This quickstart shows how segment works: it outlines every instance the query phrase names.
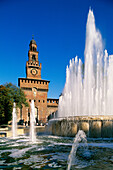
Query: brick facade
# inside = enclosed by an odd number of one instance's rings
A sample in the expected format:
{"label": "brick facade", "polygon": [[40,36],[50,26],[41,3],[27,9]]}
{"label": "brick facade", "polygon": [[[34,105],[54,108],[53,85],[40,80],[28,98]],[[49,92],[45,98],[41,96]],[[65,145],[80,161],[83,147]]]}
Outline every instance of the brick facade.
{"label": "brick facade", "polygon": [[24,122],[29,121],[30,121],[30,104],[31,100],[34,100],[35,104],[35,116],[37,121],[40,122],[44,123],[47,121],[47,117],[53,112],[55,112],[58,108],[58,99],[47,99],[47,94],[49,89],[49,85],[50,81],[44,80],[41,79],[41,63],[39,63],[38,58],[37,44],[36,43],[34,40],[31,40],[29,46],[28,56],[28,60],[26,63],[26,78],[18,78],[18,84],[20,87],[24,92],[26,96],[27,100],[29,104],[29,108],[27,108],[23,105],[21,110],[19,112],[18,116],[18,120],[24,120]]}

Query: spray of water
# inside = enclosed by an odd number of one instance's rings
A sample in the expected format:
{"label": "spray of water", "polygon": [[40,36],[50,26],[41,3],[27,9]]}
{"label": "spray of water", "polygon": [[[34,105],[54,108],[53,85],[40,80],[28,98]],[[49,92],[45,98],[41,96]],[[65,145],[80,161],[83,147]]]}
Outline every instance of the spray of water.
{"label": "spray of water", "polygon": [[80,59],[76,56],[75,59],[70,60],[70,63],[66,70],[66,81],[63,93],[59,100],[58,115],[58,117],[79,116],[112,115],[113,115],[113,87],[112,89],[113,83],[113,71],[113,55],[108,56],[107,50],[103,51],[103,47],[101,34],[100,33],[96,28],[94,15],[92,10],[90,8],[88,15],[86,27],[86,42],[84,56],[85,54],[85,59],[84,74],[82,70],[83,65]]}
{"label": "spray of water", "polygon": [[35,125],[36,121],[35,120],[35,109],[34,100],[32,100],[31,103],[31,107],[30,120],[30,140],[32,143],[36,142],[36,138]]}
{"label": "spray of water", "polygon": [[81,130],[79,130],[76,136],[75,136],[71,151],[68,158],[68,165],[67,170],[70,170],[71,169],[71,165],[72,165],[75,159],[78,146],[79,146],[79,144],[81,141],[85,143],[86,145],[87,143],[87,141],[85,133]]}
{"label": "spray of water", "polygon": [[16,108],[16,103],[14,103],[13,106],[12,119],[12,135],[14,139],[17,135],[17,121]]}

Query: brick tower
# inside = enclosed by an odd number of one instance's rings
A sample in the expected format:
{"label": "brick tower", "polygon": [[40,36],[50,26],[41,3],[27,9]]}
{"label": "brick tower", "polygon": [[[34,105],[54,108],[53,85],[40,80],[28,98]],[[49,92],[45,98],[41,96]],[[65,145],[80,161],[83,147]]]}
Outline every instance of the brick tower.
{"label": "brick tower", "polygon": [[30,42],[29,46],[28,57],[29,58],[27,62],[26,63],[26,74],[27,78],[32,79],[41,79],[41,63],[39,66],[38,56],[37,45],[35,40],[33,38]]}
{"label": "brick tower", "polygon": [[[24,105],[20,111],[19,119],[25,120],[23,121],[25,122],[29,122],[30,120],[30,104],[31,100],[34,100],[35,104],[35,117],[37,122],[40,122],[45,123],[47,119],[48,114],[47,103],[47,98],[48,86],[50,81],[44,80],[41,79],[41,64],[39,64],[38,57],[37,45],[35,40],[33,39],[30,41],[28,55],[28,60],[26,63],[26,78],[18,78],[18,84],[22,90],[23,90],[26,96],[27,100],[29,104],[29,108],[26,108]],[[58,107],[58,104],[57,105]]]}

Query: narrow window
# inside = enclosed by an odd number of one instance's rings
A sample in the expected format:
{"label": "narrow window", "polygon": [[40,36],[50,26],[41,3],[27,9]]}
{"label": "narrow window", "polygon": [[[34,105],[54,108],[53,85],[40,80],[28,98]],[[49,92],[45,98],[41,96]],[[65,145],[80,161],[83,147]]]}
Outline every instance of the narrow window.
{"label": "narrow window", "polygon": [[33,62],[37,60],[36,59],[35,55],[32,55],[32,60]]}

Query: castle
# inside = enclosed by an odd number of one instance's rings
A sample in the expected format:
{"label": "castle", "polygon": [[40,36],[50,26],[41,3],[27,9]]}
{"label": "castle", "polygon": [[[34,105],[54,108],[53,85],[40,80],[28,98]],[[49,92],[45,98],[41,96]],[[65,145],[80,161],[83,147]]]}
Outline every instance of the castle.
{"label": "castle", "polygon": [[35,40],[33,39],[30,41],[28,55],[28,60],[26,63],[26,78],[18,78],[18,85],[24,92],[26,96],[27,100],[28,104],[29,102],[29,107],[26,107],[23,105],[19,112],[18,119],[18,120],[22,120],[25,122],[29,123],[30,121],[30,106],[31,100],[34,100],[35,106],[35,114],[36,122],[45,123],[47,122],[47,117],[52,113],[58,110],[58,99],[55,99],[47,98],[47,94],[49,89],[49,85],[50,81],[45,80],[41,79],[41,63],[39,63],[38,56],[39,52],[37,50],[37,45]]}

